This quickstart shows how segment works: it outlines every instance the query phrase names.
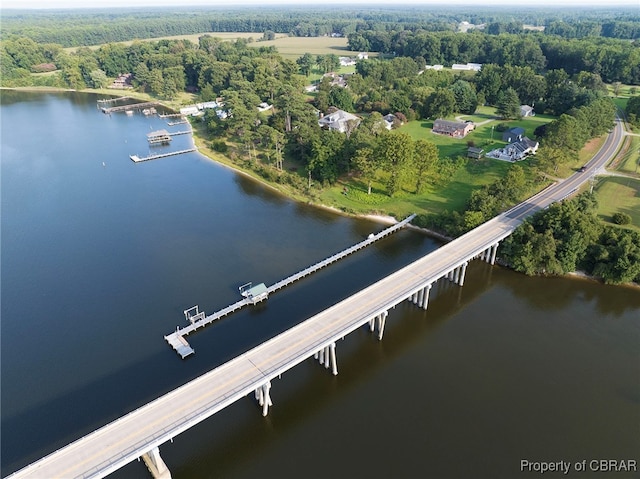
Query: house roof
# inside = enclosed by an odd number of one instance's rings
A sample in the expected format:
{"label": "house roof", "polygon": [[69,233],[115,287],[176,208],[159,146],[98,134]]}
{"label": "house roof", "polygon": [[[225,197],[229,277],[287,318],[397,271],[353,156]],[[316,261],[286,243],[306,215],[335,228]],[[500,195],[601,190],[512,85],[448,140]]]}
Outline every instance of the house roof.
{"label": "house roof", "polygon": [[464,122],[444,120],[442,119],[435,119],[433,126],[433,130],[449,132],[454,132],[466,128],[468,124]]}
{"label": "house roof", "polygon": [[318,120],[319,126],[326,126],[332,129],[338,130],[342,132],[346,130],[347,122],[351,120],[359,122],[360,118],[357,116],[342,110],[337,110],[334,112],[326,115]]}
{"label": "house roof", "polygon": [[526,132],[525,131],[522,127],[514,127],[510,129],[509,128],[508,132],[516,135],[522,135]]}

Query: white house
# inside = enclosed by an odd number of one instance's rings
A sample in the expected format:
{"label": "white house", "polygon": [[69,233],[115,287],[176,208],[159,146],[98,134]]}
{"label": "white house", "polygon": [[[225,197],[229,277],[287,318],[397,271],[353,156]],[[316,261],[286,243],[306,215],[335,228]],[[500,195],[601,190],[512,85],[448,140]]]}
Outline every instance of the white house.
{"label": "white house", "polygon": [[369,58],[368,55],[368,53],[364,52],[360,52],[357,57],[359,61],[360,60],[365,60]]}
{"label": "white house", "polygon": [[526,156],[536,154],[539,144],[537,141],[531,140],[527,137],[523,137],[522,139],[499,149],[494,150],[487,154],[487,156],[501,160],[513,162],[523,160]]}
{"label": "white house", "polygon": [[524,117],[535,116],[535,112],[533,111],[533,107],[528,105],[521,105],[520,108],[520,114],[524,119]]}
{"label": "white house", "polygon": [[215,109],[220,107],[221,105],[216,101],[210,101],[206,102],[198,103],[195,105],[197,106],[199,110],[208,109]]}
{"label": "white house", "polygon": [[465,64],[453,64],[451,68],[452,68],[452,70],[475,71],[480,71],[482,67],[482,64],[474,63],[469,63]]}
{"label": "white house", "polygon": [[350,57],[339,57],[341,67],[342,66],[351,66],[356,64],[356,60],[354,58]]}
{"label": "white house", "polygon": [[259,112],[263,112],[269,110],[273,108],[273,105],[269,105],[268,103],[264,102],[263,102],[259,104],[257,108]]}
{"label": "white house", "polygon": [[320,127],[345,133],[348,128],[348,122],[352,121],[356,122],[356,125],[360,123],[360,118],[357,116],[342,110],[337,110],[334,112],[326,115],[319,119],[318,123]]}
{"label": "white house", "polygon": [[384,120],[385,124],[386,129],[391,130],[393,127],[394,122],[397,118],[396,116],[390,113],[391,114],[388,114],[383,117],[383,122]]}
{"label": "white house", "polygon": [[190,106],[184,107],[180,109],[180,114],[183,115],[197,115],[199,112],[199,108],[195,105]]}

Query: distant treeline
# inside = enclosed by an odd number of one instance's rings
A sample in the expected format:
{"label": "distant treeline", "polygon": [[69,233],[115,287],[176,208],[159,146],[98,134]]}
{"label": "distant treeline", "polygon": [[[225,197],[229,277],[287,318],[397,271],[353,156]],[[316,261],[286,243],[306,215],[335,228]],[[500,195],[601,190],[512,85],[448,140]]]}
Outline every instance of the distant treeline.
{"label": "distant treeline", "polygon": [[511,8],[507,10],[482,7],[472,10],[467,7],[384,7],[361,9],[333,6],[329,8],[314,7],[260,8],[200,8],[188,7],[139,10],[133,9],[102,10],[4,11],[0,39],[4,40],[18,36],[30,38],[38,43],[56,43],[64,47],[87,46],[115,42],[208,32],[250,32],[261,33],[269,31],[297,36],[320,36],[334,34],[347,35],[351,33],[372,30],[387,32],[442,31],[456,31],[462,21],[475,25],[482,25],[486,32],[492,34],[524,32],[524,25],[545,26],[545,34],[567,38],[606,37],[624,39],[640,39],[640,16],[636,9],[559,9]]}
{"label": "distant treeline", "polygon": [[520,66],[528,66],[539,74],[547,70],[562,69],[571,74],[586,71],[598,74],[606,82],[618,81],[630,84],[640,84],[640,50],[636,42],[596,37],[580,39],[569,39],[537,33],[493,35],[479,32],[472,32],[465,34],[447,32],[366,30],[355,32],[348,36],[349,48],[354,51],[373,51],[402,57],[421,58],[429,65],[442,64],[450,66],[454,63],[476,62],[474,63]]}

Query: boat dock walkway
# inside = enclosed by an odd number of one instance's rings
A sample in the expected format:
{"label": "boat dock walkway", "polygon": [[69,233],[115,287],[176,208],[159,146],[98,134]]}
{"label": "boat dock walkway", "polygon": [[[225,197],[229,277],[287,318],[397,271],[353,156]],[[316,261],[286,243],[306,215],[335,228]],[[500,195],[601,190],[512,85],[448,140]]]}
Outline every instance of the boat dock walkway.
{"label": "boat dock walkway", "polygon": [[157,106],[159,104],[156,102],[144,102],[142,103],[137,103],[117,106],[111,107],[101,107],[102,113],[109,114],[115,112],[131,110],[136,109],[141,109],[153,106]]}
{"label": "boat dock walkway", "polygon": [[188,123],[188,120],[184,119],[177,121],[173,121],[167,122],[168,127],[169,126],[173,126],[177,125],[184,124]]}
{"label": "boat dock walkway", "polygon": [[144,157],[140,157],[136,155],[130,155],[130,159],[136,163],[141,162],[153,160],[182,154],[197,151],[197,148],[193,148],[181,150],[165,153],[152,155]]}
{"label": "boat dock walkway", "polygon": [[[185,316],[192,323],[183,328],[177,327],[176,331],[163,337],[183,359],[194,352],[184,337],[192,332],[236,311],[247,305],[256,303],[250,298],[246,297],[206,317],[203,312],[199,312],[197,306],[191,309],[197,312],[192,316],[187,315],[189,310],[185,311]],[[413,214],[405,219],[376,234],[372,234],[366,239],[309,267],[274,284],[266,289],[267,295],[285,287],[361,249],[401,229],[417,216]]]}
{"label": "boat dock walkway", "polygon": [[168,135],[171,136],[183,135],[192,133],[192,130],[186,130],[182,131],[174,132],[169,132]]}
{"label": "boat dock walkway", "polygon": [[113,98],[105,99],[100,99],[96,101],[99,103],[107,103],[116,102],[129,99],[131,98],[127,96],[122,96],[124,97]]}

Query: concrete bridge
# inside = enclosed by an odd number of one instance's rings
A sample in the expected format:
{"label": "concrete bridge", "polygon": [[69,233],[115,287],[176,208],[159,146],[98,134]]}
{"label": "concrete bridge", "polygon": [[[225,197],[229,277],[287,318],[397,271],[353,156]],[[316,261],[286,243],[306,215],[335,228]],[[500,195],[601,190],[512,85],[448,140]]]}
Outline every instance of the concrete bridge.
{"label": "concrete bridge", "polygon": [[143,458],[155,478],[170,478],[170,472],[160,457],[159,446],[238,400],[253,395],[265,416],[272,404],[270,392],[273,381],[298,364],[312,357],[334,375],[338,374],[336,347],[337,342],[358,328],[367,327],[381,341],[390,310],[403,301],[409,301],[427,310],[430,290],[438,280],[449,281],[463,286],[468,262],[477,258],[493,264],[500,241],[509,236],[526,217],[574,193],[598,169],[614,157],[622,138],[622,127],[619,121],[600,151],[586,166],[586,170],[550,187],[515,207],[422,258],[286,331],[209,372],[9,476],[13,479],[53,477],[76,478],[94,478],[103,477],[138,458]]}

